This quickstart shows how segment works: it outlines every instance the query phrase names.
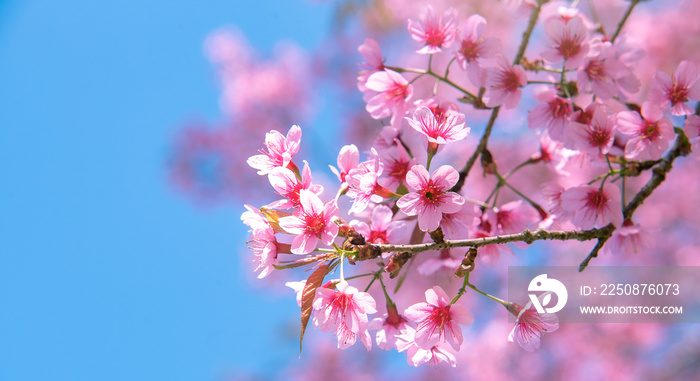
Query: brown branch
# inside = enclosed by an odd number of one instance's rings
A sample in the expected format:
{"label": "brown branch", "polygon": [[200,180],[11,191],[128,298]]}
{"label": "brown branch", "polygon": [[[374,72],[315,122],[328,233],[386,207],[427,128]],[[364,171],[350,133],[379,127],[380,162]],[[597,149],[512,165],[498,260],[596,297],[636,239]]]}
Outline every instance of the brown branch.
{"label": "brown branch", "polygon": [[[493,126],[500,110],[500,106],[493,108],[491,116],[478,145],[476,149],[463,168],[459,173],[459,180],[451,190],[455,192],[459,192],[463,186],[470,171],[474,165],[477,159],[486,148]],[[541,5],[540,1],[538,1],[537,5],[533,8],[526,30],[524,31],[522,40],[513,62],[513,65],[520,64],[524,56],[526,49],[540,13]]]}

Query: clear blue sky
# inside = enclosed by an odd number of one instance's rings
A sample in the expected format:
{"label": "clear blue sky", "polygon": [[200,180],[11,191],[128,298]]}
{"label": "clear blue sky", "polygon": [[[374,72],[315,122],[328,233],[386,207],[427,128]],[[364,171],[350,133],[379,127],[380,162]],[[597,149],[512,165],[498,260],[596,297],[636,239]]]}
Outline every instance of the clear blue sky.
{"label": "clear blue sky", "polygon": [[[199,115],[210,121],[219,121],[218,92],[213,72],[202,52],[202,41],[211,30],[226,24],[236,24],[256,47],[269,50],[279,39],[291,37],[307,48],[315,46],[329,28],[330,6],[290,0],[255,2],[236,0],[183,1],[161,0],[56,0],[0,1],[0,307],[0,380],[217,380],[238,371],[255,373],[273,368],[289,355],[289,340],[279,331],[297,307],[293,302],[281,302],[247,286],[238,257],[244,239],[238,204],[202,211],[172,189],[166,181],[165,161],[172,138],[181,123]],[[265,309],[273,302],[277,310]]]}

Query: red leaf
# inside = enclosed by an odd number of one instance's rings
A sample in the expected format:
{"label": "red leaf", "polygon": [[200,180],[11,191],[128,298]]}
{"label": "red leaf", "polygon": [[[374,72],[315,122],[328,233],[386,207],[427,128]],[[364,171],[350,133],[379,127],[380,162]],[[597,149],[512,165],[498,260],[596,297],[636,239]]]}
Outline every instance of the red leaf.
{"label": "red leaf", "polygon": [[301,322],[300,345],[300,357],[301,355],[302,345],[304,333],[313,309],[313,302],[315,298],[317,288],[321,286],[323,283],[324,278],[328,269],[328,264],[322,264],[310,275],[304,287],[301,300]]}

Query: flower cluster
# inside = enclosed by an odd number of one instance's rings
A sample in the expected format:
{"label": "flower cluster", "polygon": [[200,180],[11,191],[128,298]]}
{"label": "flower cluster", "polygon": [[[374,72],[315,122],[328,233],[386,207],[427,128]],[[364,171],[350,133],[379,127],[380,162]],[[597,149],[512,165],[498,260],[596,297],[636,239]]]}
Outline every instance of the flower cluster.
{"label": "flower cluster", "polygon": [[[514,328],[502,338],[531,352],[541,347],[542,335],[559,329],[557,315],[538,313],[530,303],[524,307],[482,291],[469,275],[499,264],[501,252],[513,252],[506,242],[524,249],[536,239],[594,241],[598,243],[581,263],[582,271],[601,251],[616,254],[636,253],[653,245],[652,228],[635,215],[646,199],[662,185],[675,160],[690,153],[700,134],[698,64],[689,60],[680,61],[671,75],[661,70],[644,83],[634,69],[641,58],[633,44],[621,34],[626,18],[621,20],[614,34],[608,34],[578,8],[545,8],[542,1],[508,4],[528,10],[530,19],[516,54],[508,59],[507,42],[489,33],[487,19],[480,14],[462,15],[454,8],[438,10],[430,6],[407,20],[408,36],[421,45],[415,54],[426,65],[425,69],[388,64],[377,41],[367,38],[358,50],[366,62],[360,63],[356,87],[363,93],[364,111],[377,122],[377,135],[370,148],[348,143],[339,150],[336,167],[330,166],[338,184],[324,187],[313,182],[311,165],[293,158],[301,149],[301,127],[295,125],[285,134],[274,129],[267,134],[262,151],[247,161],[281,198],[258,209],[251,207],[241,217],[252,233],[250,242],[260,279],[277,270],[313,265],[317,268],[306,281],[289,283],[297,293],[302,312],[302,335],[312,314],[313,326],[335,335],[338,348],[345,349],[360,341],[369,351],[373,346],[406,354],[409,365],[445,363],[455,367],[465,338],[462,328],[474,322],[462,298],[482,295],[502,305],[517,318]],[[540,146],[532,147],[512,141],[505,149],[490,141],[492,134],[509,135],[517,128],[523,134],[533,131]],[[538,50],[528,50],[529,39],[538,25],[546,40]],[[438,284],[442,272],[460,279],[457,285]],[[469,176],[478,161],[484,176]],[[526,90],[534,94],[532,101],[524,101]],[[351,285],[364,281],[365,292]]]}

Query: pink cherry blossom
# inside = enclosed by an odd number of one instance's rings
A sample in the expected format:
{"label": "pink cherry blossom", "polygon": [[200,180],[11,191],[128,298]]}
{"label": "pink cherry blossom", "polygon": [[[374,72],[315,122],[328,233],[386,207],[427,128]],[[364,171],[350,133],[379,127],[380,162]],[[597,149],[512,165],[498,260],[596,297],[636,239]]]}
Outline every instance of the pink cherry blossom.
{"label": "pink cherry blossom", "polygon": [[280,167],[287,167],[291,162],[294,155],[298,152],[301,138],[301,128],[295,124],[289,130],[286,137],[274,129],[266,134],[265,143],[268,151],[260,151],[261,155],[255,155],[248,158],[247,163],[252,167],[258,170],[258,175],[266,175],[275,168]]}
{"label": "pink cherry blossom", "polygon": [[338,348],[344,349],[354,344],[358,337],[369,351],[372,345],[368,330],[368,314],[376,313],[376,302],[369,293],[360,292],[345,281],[341,281],[336,286],[337,290],[325,288],[318,288],[316,292],[316,298],[313,303],[314,315],[313,319],[314,325],[324,332],[335,331],[338,339]]}
{"label": "pink cherry blossom", "polygon": [[585,124],[574,122],[570,124],[567,132],[568,140],[572,142],[575,148],[593,155],[604,155],[609,152],[613,144],[615,135],[616,125],[614,116],[610,116],[602,107],[597,107],[594,111],[591,119],[589,123]]}
{"label": "pink cherry blossom", "polygon": [[626,220],[623,224],[623,226],[616,229],[613,234],[604,247],[604,251],[616,255],[625,255],[636,254],[645,249],[652,247],[654,242],[653,230],[636,224],[630,220]]}
{"label": "pink cherry blossom", "polygon": [[669,120],[663,117],[663,113],[652,103],[648,101],[642,104],[641,115],[635,111],[624,111],[617,114],[618,131],[631,137],[627,142],[625,146],[625,155],[626,159],[655,160],[660,159],[663,154],[668,148],[672,139],[675,137],[673,126]]}
{"label": "pink cherry blossom", "polygon": [[[485,246],[479,248],[479,253],[477,260],[481,260],[485,266],[492,267],[498,264],[502,252],[513,254],[513,252],[511,248],[504,244],[494,244]],[[486,238],[494,236],[496,234],[491,233],[491,228],[489,224],[482,223],[481,227],[470,232],[469,239],[475,239]]]}
{"label": "pink cherry blossom", "polygon": [[366,61],[360,64],[360,71],[358,75],[358,88],[361,92],[365,92],[365,84],[370,76],[376,72],[384,70],[384,62],[381,49],[376,40],[369,38],[367,38],[363,44],[358,47],[358,51]]}
{"label": "pink cherry blossom", "polygon": [[584,230],[596,227],[601,228],[612,222],[615,226],[621,226],[622,220],[620,193],[619,189],[613,184],[607,184],[604,188],[595,187],[590,185],[586,185],[570,188],[564,191],[561,195],[562,207],[567,211],[573,214],[572,223]]}
{"label": "pink cherry blossom", "polygon": [[487,210],[485,215],[496,234],[501,235],[520,233],[529,225],[538,221],[538,215],[534,209],[529,205],[523,204],[522,200],[517,200],[505,204],[500,207]]}
{"label": "pink cherry blossom", "polygon": [[461,31],[462,32],[460,45],[455,54],[458,62],[463,70],[466,70],[469,79],[472,84],[478,87],[484,86],[486,76],[486,72],[481,65],[481,60],[492,58],[501,51],[500,40],[494,37],[484,37],[487,24],[486,19],[480,15],[476,14],[469,17]]}
{"label": "pink cherry blossom", "polygon": [[544,59],[551,63],[557,63],[565,60],[566,69],[575,69],[582,65],[585,58],[589,50],[588,37],[586,28],[583,19],[580,15],[575,17],[567,19],[557,17],[548,19],[545,23],[545,31],[548,43],[548,49],[541,54]]}
{"label": "pink cherry blossom", "polygon": [[440,223],[440,226],[447,239],[458,239],[468,235],[469,230],[478,224],[481,212],[477,206],[471,203],[465,203],[460,210],[454,213],[443,213],[442,219]]}
{"label": "pink cherry blossom", "polygon": [[359,213],[365,210],[371,201],[380,202],[383,197],[390,197],[393,192],[379,185],[377,181],[383,170],[383,166],[380,161],[378,153],[372,147],[370,160],[362,163],[350,171],[346,177],[347,182],[349,187],[347,193],[349,197],[355,199],[349,213]]}
{"label": "pink cherry blossom", "polygon": [[[517,320],[513,329],[509,334],[508,341],[512,343],[517,342],[525,351],[532,352],[540,347],[542,334],[549,333],[556,331],[559,327],[558,318],[554,313],[538,313],[530,300],[524,308],[516,304],[511,304],[509,310],[517,316]],[[541,301],[547,295],[552,293],[547,291],[538,297]]]}
{"label": "pink cherry blossom", "polygon": [[640,90],[640,81],[634,74],[631,69],[617,59],[614,54],[615,52],[611,43],[606,41],[601,41],[599,37],[592,41],[591,53],[585,62],[577,71],[577,83],[579,92],[584,92],[590,90],[598,97],[603,100],[607,100],[617,95],[622,95],[621,90],[632,95]]}
{"label": "pink cherry blossom", "polygon": [[470,128],[466,126],[464,114],[449,110],[445,112],[443,121],[436,117],[432,110],[426,106],[421,106],[416,110],[412,119],[407,117],[405,118],[413,129],[426,136],[429,142],[440,144],[445,144],[455,142],[466,138],[470,132]]}
{"label": "pink cherry blossom", "polygon": [[663,110],[671,108],[671,114],[677,116],[690,115],[694,113],[693,109],[684,102],[691,100],[700,100],[700,82],[697,81],[700,76],[696,63],[688,61],[682,61],[674,72],[670,79],[666,73],[661,71],[657,71],[654,77],[649,94],[649,99]]}
{"label": "pink cherry blossom", "polygon": [[684,131],[686,135],[689,139],[697,139],[700,134],[700,116],[696,115],[692,115],[687,117],[684,125]]}
{"label": "pink cherry blossom", "polygon": [[417,323],[415,338],[416,345],[423,349],[430,349],[441,342],[449,342],[453,349],[458,351],[463,341],[463,337],[460,325],[468,325],[472,323],[473,319],[462,305],[451,304],[449,298],[439,285],[425,291],[426,302],[417,303],[407,308],[404,312],[404,316]]}
{"label": "pink cherry blossom", "polygon": [[416,52],[420,54],[433,54],[441,52],[443,48],[447,48],[451,46],[455,39],[457,34],[457,26],[456,22],[458,15],[456,9],[450,8],[441,16],[437,15],[433,7],[429,5],[426,9],[419,22],[409,19],[408,22],[408,30],[412,38],[416,41],[425,45],[425,46]]}
{"label": "pink cherry blossom", "polygon": [[337,176],[341,183],[345,183],[347,174],[353,169],[359,165],[359,151],[357,147],[353,144],[343,146],[337,158],[338,169],[332,166],[329,166],[332,172]]}
{"label": "pink cherry blossom", "polygon": [[319,240],[326,245],[331,245],[338,232],[338,226],[331,220],[338,215],[338,209],[335,199],[324,205],[316,194],[309,190],[305,189],[301,189],[299,193],[300,207],[292,216],[287,216],[279,218],[279,224],[282,229],[291,234],[297,235],[292,242],[291,251],[295,254],[307,254],[314,250]]}
{"label": "pink cherry blossom", "polygon": [[278,263],[277,259],[278,249],[278,243],[275,236],[275,232],[262,215],[246,204],[247,211],[242,214],[241,218],[243,222],[251,228],[251,238],[249,242],[250,247],[253,251],[257,265],[253,272],[260,271],[257,278],[261,279],[270,274],[274,269],[273,265]]}
{"label": "pink cherry blossom", "polygon": [[398,239],[403,236],[406,225],[405,221],[393,221],[393,213],[391,209],[384,205],[377,205],[372,212],[371,223],[369,226],[367,223],[356,220],[351,221],[350,224],[358,233],[362,234],[367,242],[375,244],[379,244],[398,243]]}
{"label": "pink cherry blossom", "polygon": [[496,67],[488,69],[488,75],[486,83],[487,88],[483,98],[487,107],[493,107],[502,105],[507,109],[511,109],[517,106],[520,101],[522,91],[519,89],[523,87],[527,84],[527,75],[524,69],[518,65],[512,67],[503,56],[499,56]]}
{"label": "pink cherry blossom", "polygon": [[551,88],[539,88],[535,93],[534,98],[541,102],[534,107],[529,113],[527,117],[528,123],[528,127],[533,129],[542,127],[546,127],[551,138],[558,141],[563,142],[564,138],[564,131],[569,122],[569,118],[573,112],[572,104],[567,100],[558,97],[555,90]]}
{"label": "pink cherry blossom", "polygon": [[298,208],[300,205],[299,192],[303,189],[309,190],[318,196],[323,190],[323,186],[316,184],[312,184],[311,169],[306,161],[302,171],[302,180],[300,181],[292,171],[283,167],[278,167],[271,170],[268,174],[268,178],[272,186],[279,195],[286,198],[272,203],[268,207],[272,209],[283,209]]}
{"label": "pink cherry blossom", "polygon": [[424,231],[432,231],[437,229],[444,213],[455,213],[460,211],[465,201],[463,197],[456,193],[448,190],[458,182],[459,174],[455,169],[448,165],[442,166],[433,172],[431,177],[425,167],[421,165],[414,165],[406,176],[406,182],[411,192],[401,197],[397,202],[397,206],[406,214],[410,216],[417,215],[420,229]]}
{"label": "pink cherry blossom", "polygon": [[444,344],[438,343],[428,349],[424,349],[417,345],[415,341],[416,330],[410,327],[397,337],[396,346],[398,352],[407,352],[407,363],[412,366],[417,367],[426,363],[432,366],[436,366],[443,362],[448,363],[451,367],[456,367],[457,361],[454,353]]}
{"label": "pink cherry blossom", "polygon": [[383,151],[380,156],[380,160],[384,166],[382,176],[379,180],[379,183],[383,186],[389,189],[396,189],[400,184],[404,183],[406,175],[416,160],[411,157],[402,143],[396,138],[396,144],[393,146]]}
{"label": "pink cherry blossom", "polygon": [[374,119],[380,119],[391,116],[393,121],[404,116],[408,108],[408,102],[411,98],[413,93],[413,88],[405,78],[401,74],[389,69],[371,74],[365,84],[366,90],[364,94],[364,100],[367,102],[366,109]]}
{"label": "pink cherry blossom", "polygon": [[409,330],[415,331],[409,324],[405,317],[399,314],[394,303],[392,302],[387,305],[388,312],[381,317],[373,319],[369,324],[370,329],[377,329],[376,336],[376,342],[378,347],[385,350],[390,350],[396,347],[398,336]]}

